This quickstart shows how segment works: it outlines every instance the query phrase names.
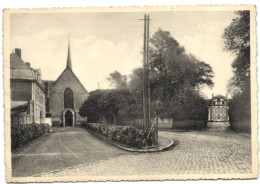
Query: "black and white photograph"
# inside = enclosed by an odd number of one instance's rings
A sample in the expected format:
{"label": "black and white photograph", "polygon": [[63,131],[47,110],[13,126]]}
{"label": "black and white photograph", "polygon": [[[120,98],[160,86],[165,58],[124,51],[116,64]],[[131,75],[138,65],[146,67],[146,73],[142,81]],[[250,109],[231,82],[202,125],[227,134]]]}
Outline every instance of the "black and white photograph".
{"label": "black and white photograph", "polygon": [[258,177],[257,138],[257,97],[256,62],[256,11],[253,5],[224,6],[145,7],[24,9],[4,9],[4,63],[6,180],[10,182],[99,181],[217,179],[249,179]]}

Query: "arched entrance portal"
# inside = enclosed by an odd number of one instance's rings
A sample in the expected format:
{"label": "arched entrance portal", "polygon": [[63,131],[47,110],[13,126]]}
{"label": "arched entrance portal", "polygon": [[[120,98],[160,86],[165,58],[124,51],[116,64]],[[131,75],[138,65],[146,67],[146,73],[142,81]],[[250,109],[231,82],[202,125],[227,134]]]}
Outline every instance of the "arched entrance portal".
{"label": "arched entrance portal", "polygon": [[71,111],[69,109],[65,114],[65,126],[73,126],[73,115]]}

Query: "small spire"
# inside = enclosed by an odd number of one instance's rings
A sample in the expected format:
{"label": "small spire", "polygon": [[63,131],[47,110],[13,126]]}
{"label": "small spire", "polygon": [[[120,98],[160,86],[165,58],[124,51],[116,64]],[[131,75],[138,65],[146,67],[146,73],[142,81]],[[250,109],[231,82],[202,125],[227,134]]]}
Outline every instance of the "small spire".
{"label": "small spire", "polygon": [[68,37],[68,50],[67,63],[67,67],[71,69],[72,71],[72,64],[71,60],[70,47],[70,34]]}

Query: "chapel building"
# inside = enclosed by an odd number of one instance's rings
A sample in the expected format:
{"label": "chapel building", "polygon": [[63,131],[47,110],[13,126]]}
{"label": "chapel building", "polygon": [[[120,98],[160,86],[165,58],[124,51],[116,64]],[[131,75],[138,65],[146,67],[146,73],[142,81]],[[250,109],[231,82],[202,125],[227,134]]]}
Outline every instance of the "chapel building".
{"label": "chapel building", "polygon": [[70,47],[70,43],[68,46],[67,64],[66,67],[56,81],[44,81],[45,90],[46,98],[46,117],[51,117],[53,126],[73,126],[80,125],[82,121],[86,121],[86,118],[79,116],[79,109],[84,102],[88,97],[88,93],[77,77],[74,73],[72,69],[72,65]]}

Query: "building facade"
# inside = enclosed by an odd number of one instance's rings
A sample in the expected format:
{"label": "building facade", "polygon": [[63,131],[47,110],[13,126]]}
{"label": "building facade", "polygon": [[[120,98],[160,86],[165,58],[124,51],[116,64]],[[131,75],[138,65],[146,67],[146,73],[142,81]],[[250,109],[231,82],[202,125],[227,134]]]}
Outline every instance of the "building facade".
{"label": "building facade", "polygon": [[44,83],[46,94],[46,102],[47,114],[51,114],[50,115],[52,119],[52,124],[55,126],[73,126],[81,124],[81,122],[86,120],[86,118],[79,116],[79,109],[84,102],[88,97],[88,92],[81,83],[74,73],[72,69],[72,64],[70,50],[70,44],[68,47],[67,66],[61,74],[56,81],[44,81]]}
{"label": "building facade", "polygon": [[226,97],[221,95],[213,96],[212,94],[212,98],[209,104],[208,111],[208,121],[216,122],[225,121],[229,121],[228,110],[228,100],[226,95]]}
{"label": "building facade", "polygon": [[41,71],[38,69],[34,69],[30,67],[30,63],[26,63],[22,60],[21,55],[21,49],[16,48],[14,53],[10,53],[10,77],[11,99],[11,118],[12,124],[21,123],[33,123],[31,122],[39,123],[43,123],[45,119],[45,93],[43,85],[41,78]]}

